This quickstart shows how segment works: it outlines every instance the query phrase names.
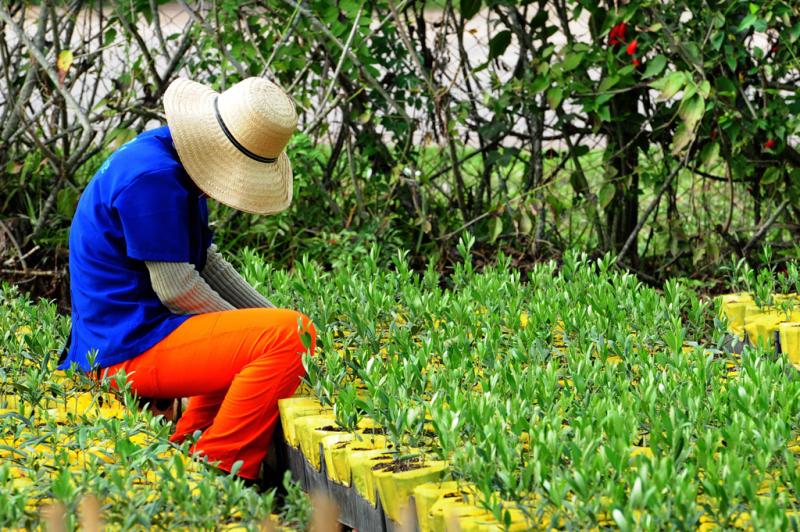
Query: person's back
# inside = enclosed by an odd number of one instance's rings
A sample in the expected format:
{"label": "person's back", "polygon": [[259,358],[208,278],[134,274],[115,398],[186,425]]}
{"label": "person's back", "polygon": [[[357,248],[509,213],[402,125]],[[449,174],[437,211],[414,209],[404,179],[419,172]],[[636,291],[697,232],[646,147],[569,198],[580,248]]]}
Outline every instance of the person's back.
{"label": "person's back", "polygon": [[[169,129],[165,126],[141,134],[115,151],[104,163],[83,192],[74,216],[69,237],[72,317],[73,327],[68,355],[62,368],[74,362],[86,372],[93,363],[107,367],[146,350],[181,324],[189,316],[172,314],[161,302],[153,290],[144,260],[187,261],[202,271],[211,237],[208,227],[206,199],[184,171],[173,146]],[[166,235],[174,243],[170,246],[158,248]]]}

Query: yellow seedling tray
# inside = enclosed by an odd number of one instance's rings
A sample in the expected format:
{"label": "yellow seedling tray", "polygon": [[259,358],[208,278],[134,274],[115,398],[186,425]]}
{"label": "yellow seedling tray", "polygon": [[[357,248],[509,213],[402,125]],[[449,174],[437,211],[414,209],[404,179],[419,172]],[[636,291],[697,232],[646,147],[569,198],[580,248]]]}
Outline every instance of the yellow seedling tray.
{"label": "yellow seedling tray", "polygon": [[792,321],[779,324],[779,332],[781,349],[791,363],[800,369],[800,321]]}
{"label": "yellow seedling tray", "polygon": [[385,512],[388,517],[396,522],[400,521],[403,513],[403,509],[408,505],[410,497],[417,486],[439,480],[445,473],[449,465],[446,461],[426,461],[422,467],[401,472],[383,471],[374,471],[373,475],[376,481],[378,493]]}
{"label": "yellow seedling tray", "polygon": [[356,490],[360,494],[374,506],[377,506],[376,489],[376,485],[374,475],[373,466],[393,460],[394,456],[389,448],[377,449],[358,451],[351,451],[348,456],[348,460],[351,474],[351,484]]}
{"label": "yellow seedling tray", "polygon": [[292,397],[279,400],[278,404],[282,426],[287,443],[296,448],[300,445],[295,432],[296,419],[312,415],[316,415],[331,411],[331,409],[323,407],[316,399],[309,397]]}

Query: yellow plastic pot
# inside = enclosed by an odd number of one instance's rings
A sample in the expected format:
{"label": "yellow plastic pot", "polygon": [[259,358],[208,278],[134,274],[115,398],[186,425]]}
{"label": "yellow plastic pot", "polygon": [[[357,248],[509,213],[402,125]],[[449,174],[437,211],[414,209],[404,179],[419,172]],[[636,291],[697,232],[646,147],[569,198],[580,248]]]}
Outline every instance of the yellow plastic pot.
{"label": "yellow plastic pot", "polygon": [[650,447],[636,446],[632,446],[630,453],[630,458],[634,458],[637,456],[644,456],[651,459],[653,458],[654,454]]}
{"label": "yellow plastic pot", "polygon": [[417,520],[420,532],[430,532],[430,512],[434,503],[446,493],[456,493],[458,489],[458,483],[455,481],[446,481],[442,482],[430,482],[418,485],[413,490],[413,494],[415,501]]}
{"label": "yellow plastic pot", "polygon": [[345,485],[351,485],[351,471],[349,457],[352,452],[359,451],[379,449],[385,449],[391,446],[384,435],[363,434],[355,433],[352,439],[335,442],[331,441],[329,446],[326,446],[327,439],[323,441],[323,452],[326,458],[326,463],[332,479]]}
{"label": "yellow plastic pot", "polygon": [[434,481],[439,480],[447,469],[449,464],[444,461],[426,461],[422,467],[405,471],[395,472],[384,470],[372,472],[377,486],[377,490],[385,512],[395,523],[400,521],[403,508],[408,505],[410,497],[417,486]]}
{"label": "yellow plastic pot", "polygon": [[800,369],[800,321],[795,322],[785,322],[780,324],[779,328],[779,332],[781,349],[791,363]]}
{"label": "yellow plastic pot", "polygon": [[319,401],[311,397],[292,397],[279,400],[278,405],[284,436],[288,444],[296,448],[300,445],[296,436],[295,429],[295,421],[299,418],[312,415],[317,415],[331,410],[323,407]]}
{"label": "yellow plastic pot", "polygon": [[358,451],[351,451],[348,456],[348,460],[351,474],[351,484],[356,490],[360,494],[374,506],[377,504],[376,491],[376,485],[372,469],[375,465],[392,461],[394,456],[390,449],[385,448],[383,449],[377,449]]}
{"label": "yellow plastic pot", "polygon": [[[514,532],[520,532],[534,529],[540,527],[534,527],[522,511],[516,508],[510,508],[506,507],[503,512],[508,511],[510,518],[511,518],[508,527],[499,521],[490,512],[489,517],[462,517],[458,519],[461,532],[503,532],[507,531]],[[540,528],[546,528],[543,523]]]}
{"label": "yellow plastic pot", "polygon": [[331,413],[307,416],[296,419],[294,425],[296,437],[299,443],[299,449],[311,465],[319,471],[321,463],[320,456],[320,442],[323,437],[338,433],[334,431],[324,431],[319,429],[329,426],[335,426],[335,416]]}
{"label": "yellow plastic pot", "polygon": [[320,440],[323,455],[325,459],[327,475],[329,479],[343,485],[348,485],[350,480],[349,477],[349,468],[343,467],[347,462],[344,458],[345,455],[341,453],[334,459],[334,450],[344,444],[346,444],[354,440],[356,434],[350,433],[337,433],[327,435]]}
{"label": "yellow plastic pot", "polygon": [[430,531],[442,531],[449,530],[454,520],[458,523],[459,528],[463,530],[463,526],[475,521],[486,521],[492,519],[492,514],[488,511],[477,506],[463,501],[460,495],[454,497],[442,496],[432,505],[429,515],[428,522]]}
{"label": "yellow plastic pot", "polygon": [[730,294],[721,296],[721,314],[727,318],[729,330],[734,334],[743,339],[744,334],[745,316],[747,306],[753,303],[752,297],[748,294]]}

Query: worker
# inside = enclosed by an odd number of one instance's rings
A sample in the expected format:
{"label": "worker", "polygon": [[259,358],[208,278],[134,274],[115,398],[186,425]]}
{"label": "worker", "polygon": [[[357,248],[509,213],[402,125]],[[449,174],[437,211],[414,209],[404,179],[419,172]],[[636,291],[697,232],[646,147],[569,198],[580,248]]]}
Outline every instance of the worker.
{"label": "worker", "polygon": [[79,200],[69,235],[69,261],[72,328],[59,368],[74,367],[112,377],[122,371],[133,392],[147,399],[189,397],[188,407],[177,423],[171,440],[180,442],[200,431],[191,451],[220,468],[255,483],[278,421],[278,400],[292,395],[305,375],[302,356],[315,350],[316,332],[308,317],[298,311],[278,308],[243,279],[213,244],[208,222],[207,197],[241,211],[261,215],[276,214],[286,209],[292,201],[293,173],[285,148],[296,127],[297,117],[292,99],[277,85],[265,79],[254,77],[242,80],[221,93],[185,78],[172,81],[163,97],[167,125],[141,133],[111,154],[92,178]]}

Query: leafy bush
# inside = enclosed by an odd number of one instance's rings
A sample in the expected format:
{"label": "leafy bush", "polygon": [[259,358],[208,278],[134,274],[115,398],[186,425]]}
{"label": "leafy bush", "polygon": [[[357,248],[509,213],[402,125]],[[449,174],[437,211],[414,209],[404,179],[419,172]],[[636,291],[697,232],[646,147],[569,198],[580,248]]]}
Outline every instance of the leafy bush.
{"label": "leafy bush", "polygon": [[101,16],[96,3],[14,3],[0,9],[4,74],[0,86],[9,97],[0,104],[0,164],[4,197],[3,222],[21,250],[6,245],[5,258],[15,262],[35,245],[61,239],[75,201],[99,153],[162,119],[159,98],[174,76],[189,76],[221,90],[245,76],[264,75],[285,85],[298,103],[301,130],[290,147],[297,178],[294,207],[283,216],[266,220],[220,208],[219,231],[283,264],[311,252],[332,263],[342,247],[360,255],[372,241],[384,243],[388,258],[396,248],[451,263],[456,240],[467,231],[477,238],[476,252],[492,257],[502,247],[522,259],[574,249],[613,253],[652,282],[675,272],[710,273],[730,254],[751,257],[762,240],[772,241],[778,254],[791,254],[798,235],[798,60],[794,51],[800,32],[800,18],[790,2],[593,2],[561,0],[554,3],[477,0],[438,3],[375,1],[245,3],[223,0],[210,11],[154,12],[157,1],[120,4]]}

